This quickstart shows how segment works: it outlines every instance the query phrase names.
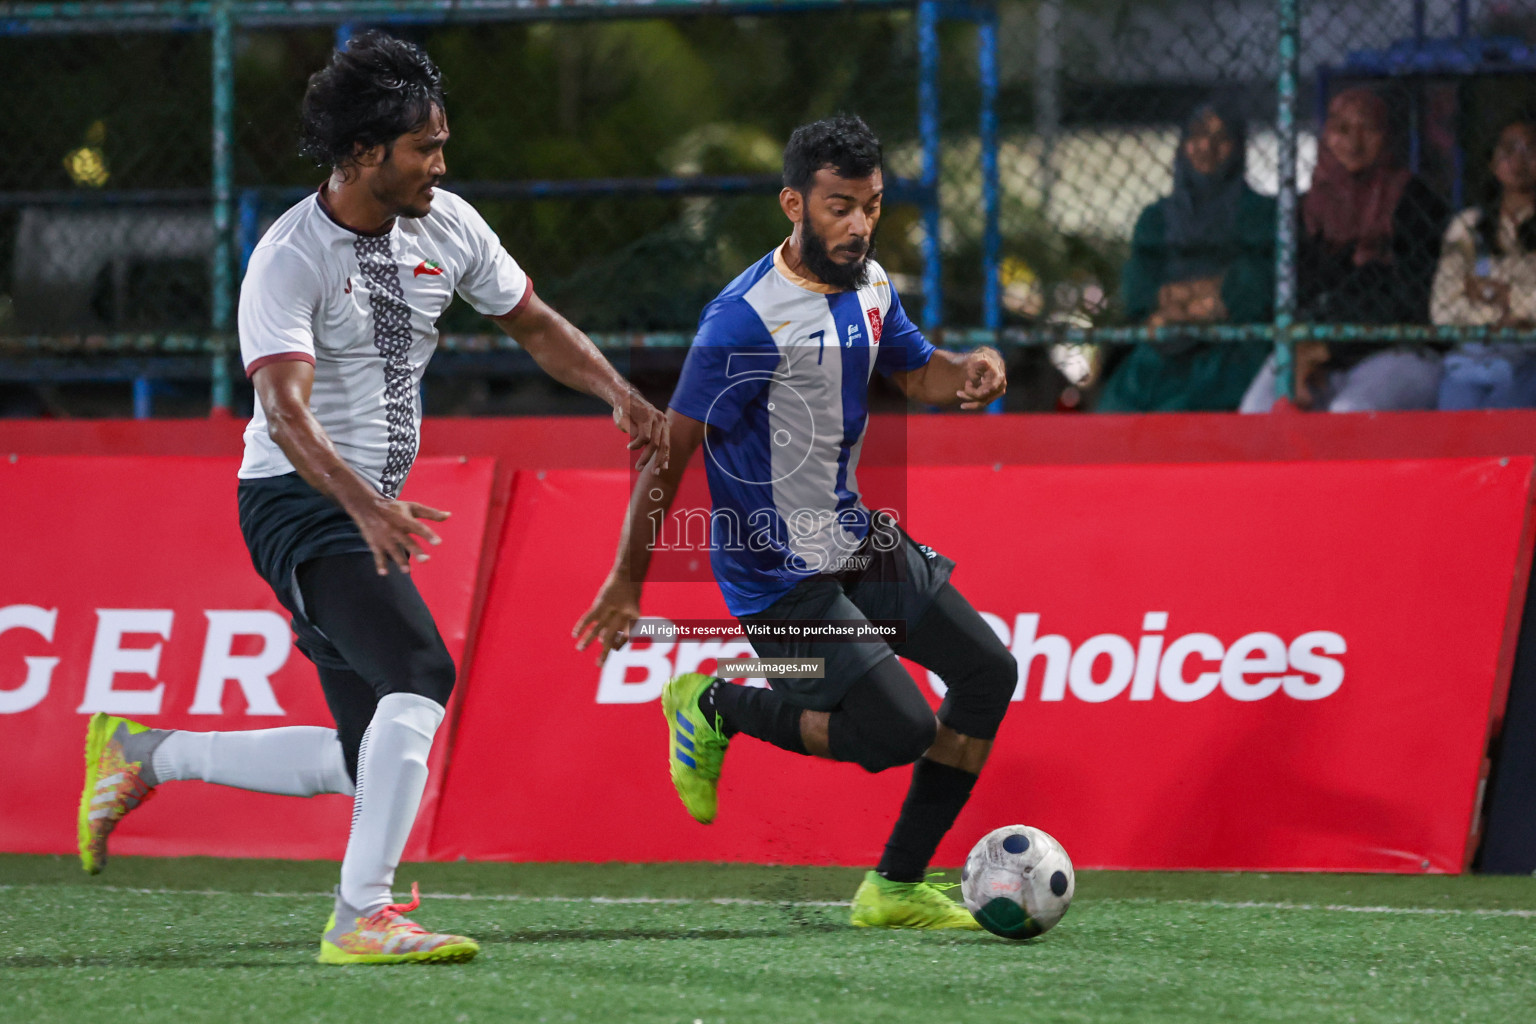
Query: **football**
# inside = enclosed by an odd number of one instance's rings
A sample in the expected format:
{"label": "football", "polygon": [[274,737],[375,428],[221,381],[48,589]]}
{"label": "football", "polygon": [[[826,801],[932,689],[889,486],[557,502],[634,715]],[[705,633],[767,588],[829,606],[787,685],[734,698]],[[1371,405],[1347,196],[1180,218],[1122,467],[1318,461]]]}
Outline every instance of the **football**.
{"label": "football", "polygon": [[961,890],[966,907],[987,930],[1009,939],[1029,939],[1047,932],[1065,915],[1074,894],[1075,879],[1071,860],[1061,844],[1046,832],[1028,825],[1009,825],[990,832],[973,847],[962,870]]}

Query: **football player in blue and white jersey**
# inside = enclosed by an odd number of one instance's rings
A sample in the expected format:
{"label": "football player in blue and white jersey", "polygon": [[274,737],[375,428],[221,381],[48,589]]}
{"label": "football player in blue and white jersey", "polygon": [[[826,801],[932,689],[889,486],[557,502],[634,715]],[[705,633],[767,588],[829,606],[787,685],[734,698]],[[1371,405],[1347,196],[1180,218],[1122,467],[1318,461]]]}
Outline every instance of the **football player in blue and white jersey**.
{"label": "football player in blue and white jersey", "polygon": [[[711,567],[730,611],[744,625],[760,658],[822,659],[825,673],[819,678],[770,678],[771,689],[737,686],[698,672],[673,678],[663,690],[673,782],[687,810],[701,823],[714,820],[723,757],[733,736],[744,734],[795,753],[855,763],[872,772],[915,763],[910,788],[879,865],[869,872],[854,899],[853,925],[882,927],[978,928],[965,909],[924,880],[924,869],[970,795],[1016,686],[1015,659],[948,579],[954,563],[910,539],[889,514],[872,512],[861,499],[856,473],[869,421],[869,382],[874,371],[889,377],[914,402],[975,409],[999,397],[1007,386],[1001,357],[991,348],[955,353],[933,347],[907,316],[885,270],[871,257],[884,191],[880,143],[862,119],[843,116],[799,127],[786,147],[780,206],[794,228],[789,238],[731,283],[705,309],[668,411],[674,457],[640,475],[631,498],[614,567],[576,631],[578,648],[599,640],[602,657],[628,640],[651,559],[653,524],[663,523],[691,455],[702,444],[711,497]],[[904,639],[849,642],[795,639],[784,624],[905,621]],[[936,717],[897,654],[935,671],[949,687]]]}

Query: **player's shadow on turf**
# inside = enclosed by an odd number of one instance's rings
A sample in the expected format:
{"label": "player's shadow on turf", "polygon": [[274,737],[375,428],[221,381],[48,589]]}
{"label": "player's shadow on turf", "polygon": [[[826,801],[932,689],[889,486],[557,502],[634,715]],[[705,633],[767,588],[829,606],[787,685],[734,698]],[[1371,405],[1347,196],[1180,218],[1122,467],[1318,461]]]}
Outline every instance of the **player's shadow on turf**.
{"label": "player's shadow on turf", "polygon": [[554,942],[609,942],[617,940],[706,940],[761,939],[798,936],[808,931],[830,932],[847,931],[847,926],[840,923],[810,923],[789,928],[722,929],[687,929],[683,928],[661,929],[563,929],[523,930],[489,935],[483,927],[476,933],[482,944],[493,943],[516,944]]}
{"label": "player's shadow on turf", "polygon": [[[67,954],[46,955],[34,954],[15,954],[0,958],[0,971],[11,969],[46,969],[92,967],[112,968],[193,967],[218,969],[302,967],[314,964],[315,941],[306,939],[255,943],[247,943],[226,947],[229,953],[246,955],[241,959],[221,958],[217,944],[191,949],[126,950],[114,953],[94,953],[86,956]],[[285,954],[271,959],[254,959],[249,955],[263,952]],[[286,957],[296,951],[304,953],[303,959],[295,961]]]}

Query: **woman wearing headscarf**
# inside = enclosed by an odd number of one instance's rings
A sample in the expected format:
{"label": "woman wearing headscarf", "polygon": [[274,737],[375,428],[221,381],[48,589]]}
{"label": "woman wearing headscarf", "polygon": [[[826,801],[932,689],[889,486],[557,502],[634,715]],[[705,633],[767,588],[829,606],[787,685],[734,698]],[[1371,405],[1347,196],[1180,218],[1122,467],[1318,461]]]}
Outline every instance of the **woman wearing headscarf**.
{"label": "woman wearing headscarf", "polygon": [[[1145,208],[1133,231],[1132,252],[1122,274],[1122,291],[1129,318],[1152,326],[1261,322],[1272,316],[1275,203],[1245,185],[1246,123],[1228,104],[1215,100],[1196,109],[1184,127],[1175,159],[1173,193]],[[1138,344],[1111,373],[1096,407],[1103,412],[1234,410],[1269,349],[1265,343],[1213,343],[1183,340]]]}
{"label": "woman wearing headscarf", "polygon": [[[1438,325],[1536,328],[1536,120],[1527,117],[1508,123],[1498,135],[1490,164],[1494,184],[1488,202],[1458,214],[1447,230],[1432,295],[1431,316]],[[1536,406],[1536,349],[1516,344],[1463,343],[1447,355],[1438,398],[1440,409],[1512,408]]]}
{"label": "woman wearing headscarf", "polygon": [[[1369,89],[1357,88],[1338,93],[1329,104],[1311,189],[1302,199],[1297,258],[1299,322],[1421,325],[1428,320],[1429,297],[1447,212],[1445,201],[1401,164],[1386,101]],[[1435,408],[1441,369],[1440,356],[1425,346],[1387,348],[1370,343],[1300,343],[1296,350],[1296,400],[1299,407],[1344,411]],[[1254,382],[1242,403],[1243,412],[1266,412],[1276,399],[1272,361]]]}

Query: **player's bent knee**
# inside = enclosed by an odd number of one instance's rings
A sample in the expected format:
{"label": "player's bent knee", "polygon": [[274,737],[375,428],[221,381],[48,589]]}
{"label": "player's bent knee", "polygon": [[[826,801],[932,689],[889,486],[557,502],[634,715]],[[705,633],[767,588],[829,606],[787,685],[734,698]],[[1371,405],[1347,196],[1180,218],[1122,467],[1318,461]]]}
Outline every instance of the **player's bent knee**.
{"label": "player's bent knee", "polygon": [[445,707],[456,682],[456,668],[451,657],[446,650],[439,650],[422,673],[422,686],[417,692]]}
{"label": "player's bent knee", "polygon": [[390,692],[410,693],[425,697],[446,707],[456,681],[456,668],[445,647],[440,643],[417,650],[406,661],[396,679],[391,680]]}
{"label": "player's bent knee", "polygon": [[1018,673],[1018,663],[1013,654],[1000,645],[997,649],[988,653],[983,663],[983,689],[990,702],[996,706],[999,717],[1006,711],[1011,701],[1017,685]]}
{"label": "player's bent knee", "polygon": [[953,682],[940,709],[939,720],[954,731],[979,739],[992,740],[1010,706],[1017,684],[1017,661],[1007,649],[998,644],[995,648],[983,649],[963,677]]}
{"label": "player's bent knee", "polygon": [[921,714],[898,713],[873,719],[854,720],[846,714],[834,714],[828,730],[832,759],[856,764],[867,772],[876,773],[915,762],[932,746],[937,733],[937,720],[924,707]]}
{"label": "player's bent knee", "polygon": [[932,712],[928,712],[920,716],[915,716],[908,722],[908,727],[902,734],[902,741],[899,752],[902,764],[915,763],[934,743],[937,736],[938,723]]}
{"label": "player's bent knee", "polygon": [[930,712],[922,715],[903,716],[898,722],[893,722],[869,748],[866,754],[867,763],[861,760],[860,765],[873,773],[916,762],[935,742],[938,722]]}

